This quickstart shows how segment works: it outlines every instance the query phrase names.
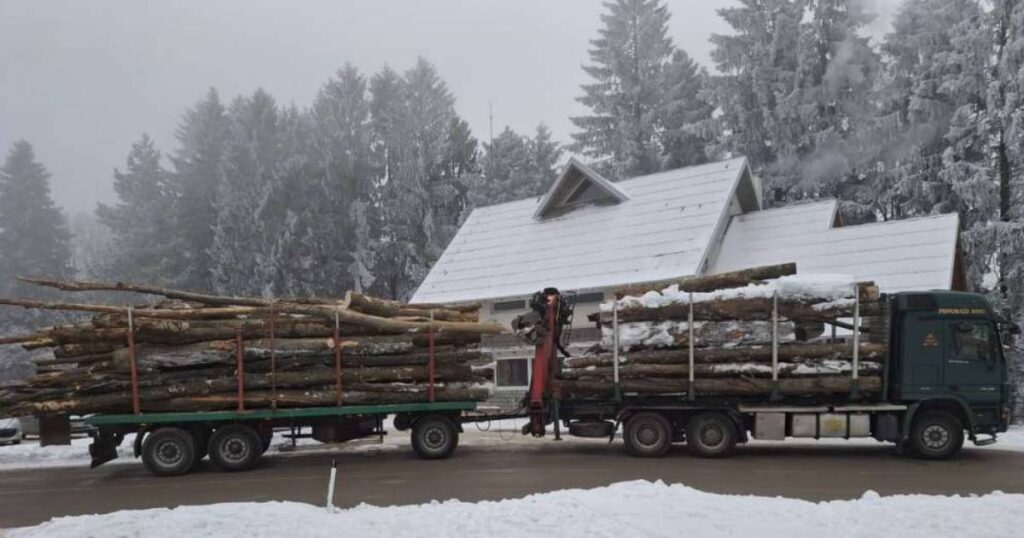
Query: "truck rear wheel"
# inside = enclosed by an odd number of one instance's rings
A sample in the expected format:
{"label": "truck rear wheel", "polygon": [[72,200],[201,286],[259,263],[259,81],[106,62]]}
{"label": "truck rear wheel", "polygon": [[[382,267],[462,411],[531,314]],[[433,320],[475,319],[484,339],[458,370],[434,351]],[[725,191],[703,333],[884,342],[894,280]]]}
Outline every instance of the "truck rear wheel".
{"label": "truck rear wheel", "polygon": [[686,440],[688,449],[694,456],[709,458],[723,457],[729,455],[735,447],[738,438],[738,434],[735,424],[725,414],[712,412],[698,414],[689,420],[686,429]]}
{"label": "truck rear wheel", "polygon": [[145,467],[153,474],[157,476],[174,476],[186,474],[192,469],[195,461],[196,451],[193,437],[185,430],[174,427],[162,427],[148,434],[145,438],[142,449],[142,457]]}
{"label": "truck rear wheel", "polygon": [[416,421],[412,428],[411,439],[414,450],[422,459],[441,459],[449,457],[458,445],[458,432],[454,424],[449,418],[441,416],[426,416]]}
{"label": "truck rear wheel", "polygon": [[915,417],[908,442],[912,454],[923,459],[933,459],[938,460],[951,458],[961,449],[964,441],[964,427],[960,420],[952,414],[944,411],[926,411]]}
{"label": "truck rear wheel", "polygon": [[209,457],[216,467],[224,471],[232,472],[252,469],[257,465],[262,454],[262,440],[258,433],[250,427],[240,424],[231,424],[221,427],[214,431],[209,443]]}
{"label": "truck rear wheel", "polygon": [[627,450],[631,455],[639,457],[662,457],[667,453],[671,445],[672,432],[671,425],[667,419],[659,413],[651,412],[641,412],[630,417],[626,422],[624,432],[624,440]]}

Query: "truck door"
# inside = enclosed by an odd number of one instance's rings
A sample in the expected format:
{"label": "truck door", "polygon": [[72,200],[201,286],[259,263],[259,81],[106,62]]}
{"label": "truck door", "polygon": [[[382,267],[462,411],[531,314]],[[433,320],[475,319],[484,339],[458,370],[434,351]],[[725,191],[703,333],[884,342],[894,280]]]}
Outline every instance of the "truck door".
{"label": "truck door", "polygon": [[944,383],[950,391],[963,397],[972,405],[999,404],[1001,400],[1001,392],[1004,372],[997,334],[994,325],[989,320],[949,320],[946,325],[947,342],[945,355],[946,359],[944,375]]}
{"label": "truck door", "polygon": [[904,325],[902,342],[903,372],[903,392],[905,398],[912,399],[927,397],[937,392],[942,384],[942,374],[944,364],[943,345],[945,339],[946,321],[936,316],[930,316],[915,312],[907,313]]}

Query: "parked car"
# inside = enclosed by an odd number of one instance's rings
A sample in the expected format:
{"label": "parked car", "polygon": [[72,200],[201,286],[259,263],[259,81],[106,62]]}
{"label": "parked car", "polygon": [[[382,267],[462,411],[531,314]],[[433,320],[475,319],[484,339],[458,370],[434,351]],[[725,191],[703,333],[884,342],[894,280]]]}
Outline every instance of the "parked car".
{"label": "parked car", "polygon": [[20,444],[24,437],[24,433],[18,419],[14,418],[0,418],[0,445],[15,444]]}

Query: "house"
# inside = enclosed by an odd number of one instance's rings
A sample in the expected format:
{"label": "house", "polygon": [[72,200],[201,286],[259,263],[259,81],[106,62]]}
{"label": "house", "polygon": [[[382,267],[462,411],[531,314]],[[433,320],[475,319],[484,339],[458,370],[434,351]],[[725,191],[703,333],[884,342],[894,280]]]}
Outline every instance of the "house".
{"label": "house", "polygon": [[[676,279],[794,261],[799,272],[841,273],[876,282],[883,292],[935,289],[964,289],[964,276],[958,248],[958,216],[953,214],[843,227],[834,199],[764,210],[759,181],[750,171],[745,157],[672,170],[612,182],[574,158],[544,196],[478,208],[470,215],[411,299],[411,303],[482,302],[482,317],[505,324],[525,309],[528,296],[548,286],[578,293],[572,343],[577,347],[588,346],[600,337],[585,319],[616,289],[628,285]],[[507,392],[509,401],[520,398],[528,382],[532,349],[515,341],[512,336],[500,336],[485,343],[496,359],[496,392]]]}

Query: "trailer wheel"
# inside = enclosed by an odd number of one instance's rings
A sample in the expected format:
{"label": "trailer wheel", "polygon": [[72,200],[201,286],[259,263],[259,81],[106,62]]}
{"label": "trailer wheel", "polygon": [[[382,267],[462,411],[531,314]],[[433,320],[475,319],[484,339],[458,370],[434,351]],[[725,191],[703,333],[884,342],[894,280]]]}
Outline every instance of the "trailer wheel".
{"label": "trailer wheel", "polygon": [[209,446],[209,456],[214,465],[223,471],[231,472],[247,470],[251,469],[257,465],[262,454],[262,440],[258,433],[250,427],[240,424],[230,424],[216,429],[210,439]]}
{"label": "trailer wheel", "polygon": [[726,457],[732,452],[737,442],[738,434],[735,424],[725,414],[712,412],[699,414],[693,417],[688,421],[686,429],[686,441],[688,449],[694,456],[709,458]]}
{"label": "trailer wheel", "polygon": [[145,467],[153,474],[157,476],[173,476],[186,474],[191,470],[195,461],[196,451],[193,437],[185,430],[174,427],[162,427],[148,434],[145,439],[142,449],[142,457]]}
{"label": "trailer wheel", "polygon": [[920,458],[938,460],[950,458],[961,449],[964,441],[964,426],[956,416],[944,411],[927,411],[918,416],[914,420],[908,445],[912,454]]}
{"label": "trailer wheel", "polygon": [[671,445],[672,431],[671,425],[667,419],[659,413],[651,412],[641,412],[629,418],[625,423],[624,436],[625,446],[631,455],[639,457],[662,457],[667,453]]}
{"label": "trailer wheel", "polygon": [[458,432],[452,421],[446,417],[433,415],[420,418],[412,427],[411,439],[414,450],[422,459],[441,459],[449,457],[458,445]]}

